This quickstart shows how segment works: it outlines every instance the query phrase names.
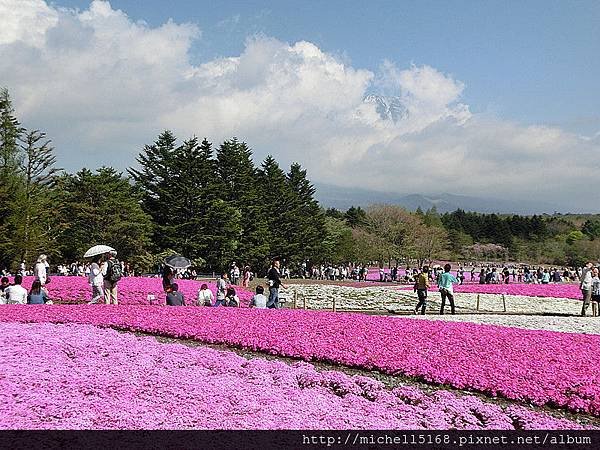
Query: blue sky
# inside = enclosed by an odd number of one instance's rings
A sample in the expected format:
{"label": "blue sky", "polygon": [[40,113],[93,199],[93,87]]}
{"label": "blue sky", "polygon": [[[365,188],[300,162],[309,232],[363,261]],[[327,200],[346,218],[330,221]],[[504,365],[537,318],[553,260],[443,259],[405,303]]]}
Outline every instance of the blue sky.
{"label": "blue sky", "polygon": [[[203,36],[192,45],[193,59],[198,62],[220,56],[236,56],[243,51],[245,38],[258,32],[288,42],[306,40],[316,44],[323,50],[347,59],[355,66],[375,70],[385,58],[401,65],[428,64],[462,81],[466,87],[463,98],[473,112],[491,112],[503,118],[526,124],[542,123],[560,126],[582,134],[597,132],[600,119],[600,1],[558,0],[531,1],[399,1],[280,0],[276,1],[126,0],[111,0],[112,8],[124,10],[133,20],[142,20],[155,27],[172,18],[176,23],[191,22],[199,25]],[[86,9],[90,1],[57,0],[56,5]]]}
{"label": "blue sky", "polygon": [[552,203],[560,210],[598,210],[600,191],[596,188],[600,164],[600,116],[600,1],[262,1],[4,0],[0,2],[0,83],[9,89],[18,116],[26,128],[45,130],[55,146],[59,165],[70,171],[109,165],[124,170],[135,164],[137,154],[167,128],[181,140],[198,134],[217,145],[234,136],[251,146],[257,165],[270,153],[286,169],[292,161],[302,164],[313,182],[400,194],[444,192],[481,197]]}

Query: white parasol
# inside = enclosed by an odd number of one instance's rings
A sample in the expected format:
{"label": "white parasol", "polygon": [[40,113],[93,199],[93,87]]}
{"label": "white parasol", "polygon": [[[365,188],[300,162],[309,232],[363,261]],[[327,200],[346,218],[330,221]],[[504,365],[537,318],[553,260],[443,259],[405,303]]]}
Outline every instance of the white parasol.
{"label": "white parasol", "polygon": [[111,247],[106,245],[96,245],[87,250],[85,254],[84,255],[85,258],[100,255],[115,250]]}

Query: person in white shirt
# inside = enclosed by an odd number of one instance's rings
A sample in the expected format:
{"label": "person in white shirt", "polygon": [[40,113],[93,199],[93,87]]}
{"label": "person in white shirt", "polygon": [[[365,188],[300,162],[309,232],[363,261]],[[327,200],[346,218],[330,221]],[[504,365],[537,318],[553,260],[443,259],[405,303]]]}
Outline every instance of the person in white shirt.
{"label": "person in white shirt", "polygon": [[593,263],[589,261],[583,269],[582,268],[582,273],[580,287],[582,293],[583,299],[583,303],[582,307],[581,316],[586,316],[586,311],[589,306],[591,300],[592,292],[592,273]]}
{"label": "person in white shirt", "polygon": [[100,255],[90,266],[89,279],[90,284],[92,288],[92,301],[88,304],[96,304],[99,300],[104,298],[103,286],[104,280],[100,266],[102,259]]}
{"label": "person in white shirt", "polygon": [[259,284],[256,288],[256,293],[251,300],[249,307],[251,308],[255,307],[256,308],[266,309],[267,307],[267,298],[264,294],[264,287],[260,285]]}
{"label": "person in white shirt", "polygon": [[211,292],[208,288],[207,284],[202,284],[200,290],[198,291],[197,298],[197,306],[212,306],[213,299],[214,299],[212,291]]}
{"label": "person in white shirt", "polygon": [[28,291],[21,286],[22,280],[22,276],[19,274],[14,277],[14,284],[10,286],[5,289],[5,293],[8,304],[27,304]]}
{"label": "person in white shirt", "polygon": [[39,280],[42,286],[46,285],[47,275],[47,267],[48,269],[47,257],[44,253],[38,258],[34,268],[34,275],[37,280]]}

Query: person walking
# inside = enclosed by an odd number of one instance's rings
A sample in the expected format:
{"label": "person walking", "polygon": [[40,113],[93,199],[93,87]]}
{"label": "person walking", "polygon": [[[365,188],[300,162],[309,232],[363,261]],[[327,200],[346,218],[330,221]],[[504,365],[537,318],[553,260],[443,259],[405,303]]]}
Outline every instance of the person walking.
{"label": "person walking", "polygon": [[92,299],[88,304],[97,304],[99,300],[104,298],[103,285],[104,280],[100,266],[102,262],[102,257],[98,256],[92,263],[90,266],[88,279],[92,288]]}
{"label": "person walking", "polygon": [[279,308],[279,287],[286,289],[286,286],[282,284],[280,277],[279,266],[280,268],[280,261],[276,259],[272,261],[271,267],[268,272],[267,276],[269,287],[269,298],[267,304],[267,308]]}
{"label": "person walking", "polygon": [[441,305],[440,314],[443,315],[445,306],[446,299],[448,299],[450,304],[451,310],[451,314],[455,315],[455,306],[453,292],[453,283],[458,283],[458,280],[450,273],[451,265],[447,263],[444,267],[444,273],[441,274],[438,280],[438,287],[440,291],[441,295]]}
{"label": "person walking", "polygon": [[427,294],[428,294],[429,282],[429,278],[428,274],[429,270],[427,266],[424,266],[421,272],[417,277],[414,287],[414,292],[416,292],[418,297],[418,302],[415,308],[415,314],[419,314],[418,313],[419,308],[421,308],[421,315],[425,315]]}
{"label": "person walking", "polygon": [[102,264],[102,273],[104,281],[104,299],[106,304],[111,304],[118,305],[117,294],[117,285],[122,276],[122,265],[116,258],[117,252],[113,250],[108,253],[106,261]]}
{"label": "person walking", "polygon": [[593,263],[589,261],[582,270],[580,288],[583,298],[583,303],[581,312],[581,316],[585,316],[591,300],[592,292],[592,271]]}

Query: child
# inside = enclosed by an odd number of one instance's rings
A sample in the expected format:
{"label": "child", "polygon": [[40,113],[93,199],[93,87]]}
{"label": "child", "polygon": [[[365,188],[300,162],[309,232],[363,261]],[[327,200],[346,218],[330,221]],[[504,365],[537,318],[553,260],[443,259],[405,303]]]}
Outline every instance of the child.
{"label": "child", "polygon": [[262,308],[266,308],[267,301],[267,297],[264,294],[264,287],[260,285],[259,284],[256,288],[256,293],[251,300],[249,307]]}

